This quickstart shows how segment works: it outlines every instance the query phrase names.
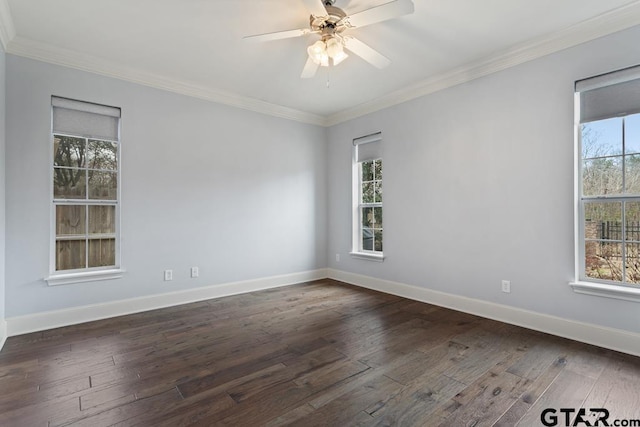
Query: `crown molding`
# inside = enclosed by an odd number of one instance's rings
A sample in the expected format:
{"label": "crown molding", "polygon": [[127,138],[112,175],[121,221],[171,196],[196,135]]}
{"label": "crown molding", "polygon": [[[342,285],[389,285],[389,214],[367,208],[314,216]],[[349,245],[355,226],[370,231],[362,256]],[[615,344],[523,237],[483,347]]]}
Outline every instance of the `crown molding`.
{"label": "crown molding", "polygon": [[0,42],[4,51],[6,52],[8,47],[9,43],[15,38],[16,34],[15,28],[7,0],[0,0]]}
{"label": "crown molding", "polygon": [[446,72],[376,99],[330,115],[326,117],[326,126],[331,126],[420,97],[492,74],[542,57],[640,24],[640,1],[636,1],[585,21],[576,24],[558,32],[531,40],[512,47],[493,56]]}
{"label": "crown molding", "polygon": [[102,75],[139,84],[230,106],[286,119],[325,127],[326,119],[322,116],[271,103],[225,91],[195,84],[139,70],[89,55],[16,36],[8,45],[7,53],[36,60]]}

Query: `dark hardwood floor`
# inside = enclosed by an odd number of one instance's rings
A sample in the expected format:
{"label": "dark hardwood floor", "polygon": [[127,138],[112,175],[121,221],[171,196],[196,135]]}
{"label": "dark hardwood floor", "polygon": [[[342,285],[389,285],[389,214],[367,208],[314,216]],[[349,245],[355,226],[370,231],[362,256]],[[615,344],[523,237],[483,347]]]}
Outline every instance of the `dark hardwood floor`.
{"label": "dark hardwood floor", "polygon": [[[544,408],[556,408],[559,425],[566,425],[561,408],[607,408],[610,419],[640,419],[640,359],[505,324],[409,300],[326,280],[202,302],[9,338],[0,355],[0,426],[120,425],[163,426],[203,425],[260,426],[294,425],[305,426],[486,426],[539,426]],[[584,418],[593,423],[597,415],[588,411]]]}

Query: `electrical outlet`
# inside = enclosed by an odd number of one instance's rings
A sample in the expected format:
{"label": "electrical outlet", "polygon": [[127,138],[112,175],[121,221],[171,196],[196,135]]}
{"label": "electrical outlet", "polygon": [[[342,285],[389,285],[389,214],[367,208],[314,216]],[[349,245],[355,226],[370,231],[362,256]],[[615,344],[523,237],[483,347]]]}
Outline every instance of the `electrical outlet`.
{"label": "electrical outlet", "polygon": [[336,262],[340,262],[340,255],[341,254],[337,253],[335,259],[336,257]]}
{"label": "electrical outlet", "polygon": [[164,280],[167,281],[171,281],[173,278],[172,270],[165,270],[164,273]]}
{"label": "electrical outlet", "polygon": [[199,271],[198,267],[191,267],[191,278],[195,278],[199,277]]}
{"label": "electrical outlet", "polygon": [[510,287],[510,281],[506,280],[502,280],[501,287],[502,285],[502,292],[506,293],[510,293],[511,292]]}

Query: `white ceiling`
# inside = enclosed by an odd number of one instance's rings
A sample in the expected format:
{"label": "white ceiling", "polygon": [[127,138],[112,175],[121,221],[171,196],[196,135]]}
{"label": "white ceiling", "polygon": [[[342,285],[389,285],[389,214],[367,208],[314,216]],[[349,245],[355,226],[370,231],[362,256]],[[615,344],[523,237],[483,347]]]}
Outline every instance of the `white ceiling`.
{"label": "white ceiling", "polygon": [[[0,36],[7,52],[113,76],[246,108],[319,124],[330,124],[476,77],[640,23],[640,0],[414,0],[415,14],[353,30],[349,32],[391,59],[391,65],[381,71],[353,55],[334,69],[321,68],[314,78],[304,80],[299,77],[306,60],[306,47],[319,37],[314,35],[262,43],[250,43],[242,39],[245,35],[308,27],[309,13],[301,0],[0,0]],[[337,0],[336,5],[352,14],[390,0]]]}

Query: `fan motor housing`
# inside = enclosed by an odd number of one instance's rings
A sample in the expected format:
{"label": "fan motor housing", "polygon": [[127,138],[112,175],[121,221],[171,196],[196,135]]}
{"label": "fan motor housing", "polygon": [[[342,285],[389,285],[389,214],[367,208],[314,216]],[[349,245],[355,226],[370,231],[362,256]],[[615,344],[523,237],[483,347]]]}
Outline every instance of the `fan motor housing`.
{"label": "fan motor housing", "polygon": [[342,33],[347,27],[343,19],[347,17],[347,14],[341,9],[332,5],[333,2],[326,1],[325,4],[325,8],[327,12],[327,16],[319,17],[312,15],[310,17],[310,26],[313,31],[319,31],[323,33],[329,32],[334,33]]}

